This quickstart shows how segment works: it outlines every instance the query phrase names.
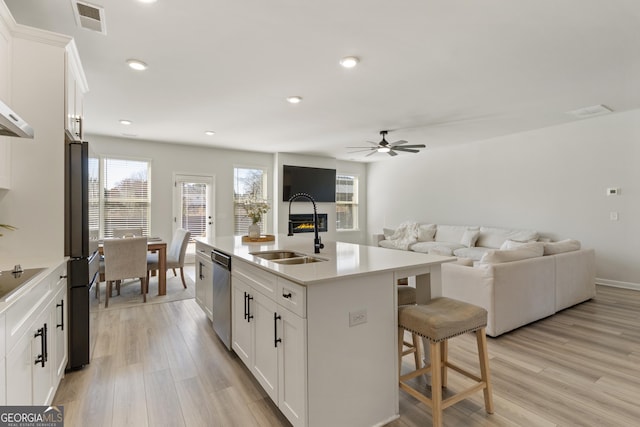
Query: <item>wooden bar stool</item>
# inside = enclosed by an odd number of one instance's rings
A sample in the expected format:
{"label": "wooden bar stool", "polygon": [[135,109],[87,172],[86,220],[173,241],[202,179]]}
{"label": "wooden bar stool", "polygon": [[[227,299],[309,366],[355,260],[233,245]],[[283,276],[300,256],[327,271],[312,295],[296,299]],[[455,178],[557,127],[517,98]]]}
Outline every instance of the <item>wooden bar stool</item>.
{"label": "wooden bar stool", "polygon": [[[405,305],[416,305],[416,288],[407,285],[405,280],[403,284],[399,279],[397,287],[397,303],[399,307]],[[416,334],[412,334],[412,342],[404,341],[404,334],[402,334],[403,342],[403,347],[402,356],[405,356],[409,354],[413,354],[416,369],[420,368],[421,366],[422,353],[419,344],[420,340]]]}
{"label": "wooden bar stool", "polygon": [[[442,410],[466,398],[477,391],[483,390],[486,413],[493,413],[493,406],[485,328],[487,324],[487,310],[474,305],[448,298],[443,297],[434,299],[426,304],[399,306],[398,311],[398,352],[400,360],[403,354],[403,336],[406,329],[414,336],[419,335],[429,340],[430,365],[421,368],[416,364],[416,370],[404,375],[399,374],[399,384],[401,388],[431,408],[434,427],[442,427]],[[475,332],[477,341],[480,369],[480,377],[448,361],[447,340],[467,332]],[[447,386],[447,367],[452,369],[476,381],[473,386],[443,400],[442,395],[442,388]],[[406,381],[427,373],[431,373],[431,399],[409,385]]]}

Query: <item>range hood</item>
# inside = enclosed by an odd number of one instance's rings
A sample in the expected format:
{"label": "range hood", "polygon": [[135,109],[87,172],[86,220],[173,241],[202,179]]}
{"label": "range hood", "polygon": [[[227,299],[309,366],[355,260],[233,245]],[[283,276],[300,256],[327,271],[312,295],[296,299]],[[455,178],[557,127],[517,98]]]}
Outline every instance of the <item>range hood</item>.
{"label": "range hood", "polygon": [[5,104],[0,99],[0,136],[8,136],[24,138],[32,138],[35,136],[32,128]]}

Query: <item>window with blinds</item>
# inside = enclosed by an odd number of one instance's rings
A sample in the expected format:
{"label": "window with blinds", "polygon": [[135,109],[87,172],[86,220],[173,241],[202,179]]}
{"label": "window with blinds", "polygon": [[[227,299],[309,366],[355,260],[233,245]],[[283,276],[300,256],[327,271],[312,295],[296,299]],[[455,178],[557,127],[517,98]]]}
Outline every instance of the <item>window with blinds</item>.
{"label": "window with blinds", "polygon": [[191,236],[190,241],[194,241],[195,237],[206,237],[207,219],[207,197],[208,189],[206,183],[183,182],[176,183],[180,186],[181,200],[181,227],[191,232]]}
{"label": "window with blinds", "polygon": [[337,174],[336,179],[336,230],[356,230],[358,227],[358,177],[351,175],[345,175]]}
{"label": "window with blinds", "polygon": [[[267,174],[265,169],[236,167],[234,170],[234,235],[244,235],[248,234],[248,227],[252,224],[252,220],[248,216],[244,207],[245,203],[253,201],[263,201],[267,200],[266,182]],[[264,216],[259,223],[261,229],[261,233],[266,233]]]}
{"label": "window with blinds", "polygon": [[103,195],[102,199],[103,209],[103,222],[102,231],[105,238],[112,237],[114,228],[142,228],[144,236],[148,236],[150,228],[150,161],[102,157],[102,164],[103,168],[102,181]]}

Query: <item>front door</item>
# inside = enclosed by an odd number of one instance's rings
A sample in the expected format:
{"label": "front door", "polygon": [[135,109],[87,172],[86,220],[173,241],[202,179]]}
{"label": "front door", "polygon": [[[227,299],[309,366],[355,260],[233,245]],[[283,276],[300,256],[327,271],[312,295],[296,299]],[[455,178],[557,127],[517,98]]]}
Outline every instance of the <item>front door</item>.
{"label": "front door", "polygon": [[191,231],[191,240],[187,248],[185,262],[190,263],[194,262],[194,258],[195,248],[194,239],[198,237],[214,237],[214,220],[213,216],[214,208],[214,199],[213,195],[214,187],[214,176],[204,176],[176,174],[174,182],[174,231],[178,228],[183,228]]}

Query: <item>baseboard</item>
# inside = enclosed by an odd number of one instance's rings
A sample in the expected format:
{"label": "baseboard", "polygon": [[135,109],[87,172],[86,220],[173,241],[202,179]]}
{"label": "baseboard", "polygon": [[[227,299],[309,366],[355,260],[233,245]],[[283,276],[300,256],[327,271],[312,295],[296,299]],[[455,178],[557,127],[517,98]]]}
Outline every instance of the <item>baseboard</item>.
{"label": "baseboard", "polygon": [[596,278],[595,280],[596,284],[601,285],[629,289],[636,290],[640,291],[640,284],[638,283],[627,282],[619,281],[604,279]]}

